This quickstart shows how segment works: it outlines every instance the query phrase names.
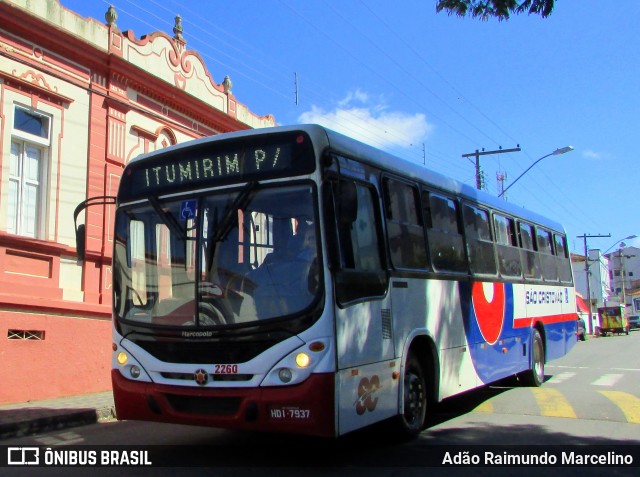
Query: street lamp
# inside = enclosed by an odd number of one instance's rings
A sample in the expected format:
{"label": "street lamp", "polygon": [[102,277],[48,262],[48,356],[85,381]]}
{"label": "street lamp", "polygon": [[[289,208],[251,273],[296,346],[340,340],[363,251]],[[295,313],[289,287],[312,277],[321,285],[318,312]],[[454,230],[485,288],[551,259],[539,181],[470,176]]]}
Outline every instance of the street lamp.
{"label": "street lamp", "polygon": [[605,255],[614,247],[625,240],[630,240],[634,239],[638,237],[637,235],[631,235],[624,238],[622,238],[613,243],[606,251],[601,253],[603,255]]}
{"label": "street lamp", "polygon": [[559,148],[552,152],[540,158],[533,163],[519,176],[506,188],[497,196],[502,197],[506,192],[510,188],[521,178],[532,168],[539,162],[547,157],[554,155],[560,155],[574,150],[573,146],[568,146]]}

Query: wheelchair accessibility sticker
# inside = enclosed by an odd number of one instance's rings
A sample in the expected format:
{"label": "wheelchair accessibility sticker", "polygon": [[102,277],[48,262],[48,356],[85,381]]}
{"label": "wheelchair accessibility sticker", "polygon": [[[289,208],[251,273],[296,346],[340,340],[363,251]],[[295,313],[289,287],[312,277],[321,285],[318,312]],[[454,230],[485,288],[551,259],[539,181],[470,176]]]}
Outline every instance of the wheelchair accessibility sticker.
{"label": "wheelchair accessibility sticker", "polygon": [[197,200],[187,200],[182,202],[181,209],[181,217],[183,220],[196,219],[197,204]]}

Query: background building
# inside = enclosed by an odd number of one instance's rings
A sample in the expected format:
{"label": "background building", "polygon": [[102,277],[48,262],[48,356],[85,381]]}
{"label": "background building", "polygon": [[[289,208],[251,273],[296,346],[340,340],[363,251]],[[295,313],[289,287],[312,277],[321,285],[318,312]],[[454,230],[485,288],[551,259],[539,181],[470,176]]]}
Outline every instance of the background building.
{"label": "background building", "polygon": [[625,310],[628,315],[640,315],[640,249],[633,247],[627,247],[621,242],[622,247],[615,251],[604,255],[598,248],[589,250],[588,268],[589,272],[589,290],[587,290],[585,263],[585,255],[572,254],[572,264],[576,289],[583,297],[588,307],[588,297],[590,294],[592,306],[592,329],[586,328],[591,332],[599,325],[596,321],[597,307],[626,304]]}
{"label": "background building", "polygon": [[611,304],[625,304],[626,314],[639,314],[640,307],[640,303],[636,303],[637,295],[640,290],[640,249],[633,247],[627,247],[622,243],[623,246],[617,250],[606,255],[610,262],[610,280],[611,296],[610,298]]}
{"label": "background building", "polygon": [[0,0],[0,301],[0,404],[106,390],[110,388],[111,327],[110,322],[113,206],[92,206],[78,218],[86,227],[86,258],[80,262],[76,256],[73,214],[76,206],[89,197],[115,194],[124,165],[136,155],[194,138],[235,130],[275,125],[273,116],[257,116],[235,98],[229,77],[216,84],[199,54],[187,49],[180,17],[176,17],[172,36],[159,31],[136,39],[133,32],[119,30],[116,12],[111,6],[105,14],[105,22],[82,18],[53,0]]}
{"label": "background building", "polygon": [[571,258],[574,276],[576,290],[582,297],[587,307],[591,304],[591,324],[587,318],[588,314],[584,317],[586,326],[587,332],[592,333],[598,325],[597,320],[597,308],[605,305],[609,299],[610,293],[609,264],[608,258],[600,253],[600,250],[589,250],[588,255],[589,288],[587,288],[585,261],[586,256],[577,254],[572,254]]}

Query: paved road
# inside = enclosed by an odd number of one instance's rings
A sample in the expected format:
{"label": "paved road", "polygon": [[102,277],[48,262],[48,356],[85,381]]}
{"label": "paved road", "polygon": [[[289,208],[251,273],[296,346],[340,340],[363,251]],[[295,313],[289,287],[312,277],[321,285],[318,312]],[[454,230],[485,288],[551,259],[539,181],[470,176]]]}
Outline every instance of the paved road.
{"label": "paved road", "polygon": [[[163,445],[163,457],[185,467],[202,461],[211,462],[211,468],[172,470],[175,475],[207,474],[212,475],[299,475],[301,471],[323,475],[434,475],[468,475],[469,468],[425,469],[436,449],[452,445],[473,452],[477,445],[518,445],[522,448],[552,449],[564,445],[579,445],[583,449],[594,449],[598,445],[611,445],[621,450],[627,445],[640,450],[640,330],[627,335],[593,339],[578,344],[566,357],[546,365],[547,382],[540,388],[523,388],[511,380],[451,399],[441,404],[431,420],[429,428],[416,440],[409,442],[390,441],[385,425],[354,433],[334,442],[301,437],[232,432],[205,428],[133,422],[110,422],[15,440],[11,445],[132,445]],[[556,469],[555,475],[637,475],[640,467],[618,469],[588,467],[577,469]],[[513,475],[513,469],[474,466],[473,475]],[[519,468],[517,474],[539,475],[540,468]],[[104,475],[129,475],[119,468],[111,468]],[[60,469],[49,469],[53,475],[68,475]],[[108,469],[91,469],[91,474],[100,473]]]}
{"label": "paved road", "polygon": [[[508,388],[504,392],[500,392],[500,386],[495,386],[484,391],[496,393],[473,409],[477,413],[496,413],[516,415],[531,415],[595,421],[640,424],[640,331],[632,331],[629,336],[624,335],[590,339],[586,342],[579,342],[570,353],[561,359],[547,364],[546,368],[547,380],[542,388],[524,388],[520,387]],[[637,427],[638,436],[640,440],[640,427]]]}

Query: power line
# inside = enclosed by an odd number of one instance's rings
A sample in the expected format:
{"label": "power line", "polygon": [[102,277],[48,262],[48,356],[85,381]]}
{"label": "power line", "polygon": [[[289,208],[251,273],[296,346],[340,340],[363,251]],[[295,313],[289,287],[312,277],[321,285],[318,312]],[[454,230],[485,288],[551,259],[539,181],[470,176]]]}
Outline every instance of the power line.
{"label": "power line", "polygon": [[[193,32],[188,33],[189,42],[202,43],[206,47],[197,49],[199,53],[217,63],[221,63],[231,70],[236,72],[256,83],[262,87],[276,93],[283,98],[289,96],[278,88],[273,87],[263,81],[258,80],[257,78],[271,77],[247,63],[239,62],[243,69],[239,69],[223,62],[218,58],[212,58],[208,52],[210,50],[216,51],[225,57],[238,61],[238,58],[212,46],[216,42],[205,41],[201,38],[200,33],[204,33],[206,36],[214,38],[219,42],[224,41],[210,32],[222,29],[199,16],[199,21],[214,27],[209,29],[204,29],[199,25],[191,22],[185,17],[182,22],[199,34]],[[170,24],[132,0],[122,0],[144,12],[146,17],[155,18],[170,28]],[[405,144],[405,148],[410,151],[415,158],[416,163],[419,160],[425,163],[424,154],[412,144]],[[430,111],[430,115],[454,131],[472,141],[469,137]],[[121,9],[122,12],[127,14],[139,22],[148,25],[153,29],[154,27],[145,20],[126,9]],[[322,34],[327,37],[326,33],[316,27],[314,23],[309,21],[296,10],[288,5],[283,5],[297,15],[304,19]],[[255,55],[246,53],[250,50],[249,48],[238,50],[231,45],[231,47],[252,61],[256,61]],[[358,118],[348,114],[341,119],[351,122],[354,127],[359,125]],[[392,127],[388,127],[386,133],[391,135],[397,143],[403,138],[396,133]],[[150,0],[156,6],[164,11],[171,12],[168,8],[154,0]],[[280,74],[284,70],[289,69],[286,67],[278,69],[267,64],[267,68]],[[346,47],[338,42],[334,42],[340,47],[352,56],[354,56]],[[407,93],[401,90],[397,89],[397,85],[390,85],[396,88],[396,90],[413,100]],[[261,59],[265,55],[261,55],[257,62],[265,64]],[[326,100],[327,95],[319,97],[321,101]],[[319,88],[312,88],[308,91],[312,93]],[[246,71],[254,72],[253,76],[248,74],[247,75]],[[450,162],[449,156],[443,161]],[[379,143],[378,146],[384,148],[383,143]],[[181,4],[180,8],[184,10],[185,6]],[[369,67],[365,63],[364,67]],[[384,78],[381,79],[388,81]]]}

